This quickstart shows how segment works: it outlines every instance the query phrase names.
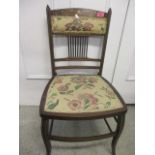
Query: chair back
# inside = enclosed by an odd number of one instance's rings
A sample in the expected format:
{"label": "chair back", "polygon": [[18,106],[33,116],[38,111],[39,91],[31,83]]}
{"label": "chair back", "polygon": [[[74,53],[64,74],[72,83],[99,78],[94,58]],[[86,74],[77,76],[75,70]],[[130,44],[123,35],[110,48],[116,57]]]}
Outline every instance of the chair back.
{"label": "chair back", "polygon": [[[112,13],[111,9],[109,9],[108,13],[103,12],[89,9],[73,8],[65,9],[51,10],[47,5],[46,11],[47,15],[48,29],[49,39],[50,51],[51,61],[52,73],[53,75],[57,75],[57,70],[76,69],[93,69],[97,70],[97,74],[100,75],[102,74],[103,65],[106,48],[109,28],[110,24],[111,13]],[[61,36],[66,37],[67,41],[67,46],[68,52],[67,54],[68,56],[64,58],[56,58],[55,56],[54,45],[55,47],[54,41],[54,37],[57,36]],[[92,37],[99,37],[103,38],[101,52],[99,58],[92,58],[88,57],[88,52],[89,38]],[[95,62],[98,64],[94,65],[67,65],[59,66],[55,64],[59,62],[82,62]]]}

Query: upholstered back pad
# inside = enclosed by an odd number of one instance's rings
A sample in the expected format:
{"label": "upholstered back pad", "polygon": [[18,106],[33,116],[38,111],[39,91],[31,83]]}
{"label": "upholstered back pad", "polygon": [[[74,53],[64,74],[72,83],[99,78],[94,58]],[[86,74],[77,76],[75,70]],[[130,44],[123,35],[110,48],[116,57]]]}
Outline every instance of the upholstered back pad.
{"label": "upholstered back pad", "polygon": [[78,16],[62,16],[58,15],[60,16],[51,16],[51,20],[52,32],[55,33],[62,33],[69,34],[67,33],[78,34],[104,34],[106,33],[107,19],[106,17],[94,17]]}

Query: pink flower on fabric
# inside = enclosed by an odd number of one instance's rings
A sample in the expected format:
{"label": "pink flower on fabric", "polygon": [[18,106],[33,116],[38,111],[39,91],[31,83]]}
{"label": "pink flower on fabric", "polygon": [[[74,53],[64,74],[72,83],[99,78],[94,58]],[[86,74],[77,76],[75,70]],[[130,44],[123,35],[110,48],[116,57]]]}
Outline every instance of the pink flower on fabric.
{"label": "pink flower on fabric", "polygon": [[92,105],[96,105],[98,100],[96,100],[98,99],[91,94],[87,93],[83,94],[81,94],[77,97],[82,100],[83,99],[87,99]]}
{"label": "pink flower on fabric", "polygon": [[96,15],[98,17],[104,17],[104,12],[97,12]]}
{"label": "pink flower on fabric", "polygon": [[68,84],[64,84],[66,85],[60,85],[57,89],[62,92],[63,91],[67,91],[69,89]]}
{"label": "pink flower on fabric", "polygon": [[87,80],[91,83],[96,83],[97,81],[98,80],[94,77],[91,77]]}
{"label": "pink flower on fabric", "polygon": [[78,77],[73,77],[72,76],[71,81],[78,84],[82,84],[86,82],[86,78],[82,76],[76,76]]}
{"label": "pink flower on fabric", "polygon": [[86,22],[83,26],[84,26],[84,30],[87,31],[91,31],[91,30],[94,25],[90,23]]}
{"label": "pink flower on fabric", "polygon": [[54,84],[56,84],[62,83],[62,78],[58,77],[56,79],[55,77]]}
{"label": "pink flower on fabric", "polygon": [[79,110],[81,107],[81,101],[77,100],[71,100],[68,104],[71,110],[72,109],[74,111]]}

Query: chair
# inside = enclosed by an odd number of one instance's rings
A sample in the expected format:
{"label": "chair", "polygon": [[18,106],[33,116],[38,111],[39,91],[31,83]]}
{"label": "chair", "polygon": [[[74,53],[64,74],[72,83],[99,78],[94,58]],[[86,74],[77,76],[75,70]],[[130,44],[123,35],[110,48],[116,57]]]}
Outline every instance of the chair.
{"label": "chair", "polygon": [[[49,39],[51,62],[52,71],[53,77],[49,81],[43,93],[41,100],[40,106],[41,126],[41,130],[42,136],[46,149],[46,154],[50,155],[51,151],[51,147],[50,140],[67,141],[73,142],[82,141],[87,141],[100,139],[104,138],[113,137],[112,144],[112,155],[116,155],[116,150],[115,152],[116,144],[122,131],[124,125],[125,115],[127,108],[123,100],[117,91],[106,79],[102,77],[102,71],[107,41],[110,22],[111,15],[112,11],[109,9],[108,13],[87,9],[78,9],[74,8],[53,10],[51,10],[48,5],[46,9],[47,15],[48,27]],[[109,133],[87,137],[65,137],[54,135],[52,135],[52,131],[53,125],[54,120],[93,120],[96,119],[104,119],[105,123],[109,129]],[[68,46],[68,57],[62,58],[55,58],[53,36],[63,36],[67,38]],[[100,58],[89,58],[87,54],[88,52],[89,37],[93,36],[100,37],[104,38],[101,54]],[[91,70],[92,69],[97,70],[97,73],[92,75],[82,74],[73,74],[59,75],[57,70],[69,70],[72,69],[76,70],[81,69]],[[59,62],[76,62],[74,61],[83,62],[95,62],[100,65],[89,66],[87,65],[69,65],[57,66],[56,63]],[[117,124],[116,131],[112,130],[107,118],[113,118]]]}

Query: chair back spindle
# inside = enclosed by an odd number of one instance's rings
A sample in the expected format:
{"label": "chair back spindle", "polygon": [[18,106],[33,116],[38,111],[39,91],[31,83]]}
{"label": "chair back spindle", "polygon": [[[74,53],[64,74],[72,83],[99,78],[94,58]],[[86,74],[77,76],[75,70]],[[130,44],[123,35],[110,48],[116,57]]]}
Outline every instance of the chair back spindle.
{"label": "chair back spindle", "polygon": [[88,36],[68,36],[68,56],[71,58],[87,58],[88,48]]}

